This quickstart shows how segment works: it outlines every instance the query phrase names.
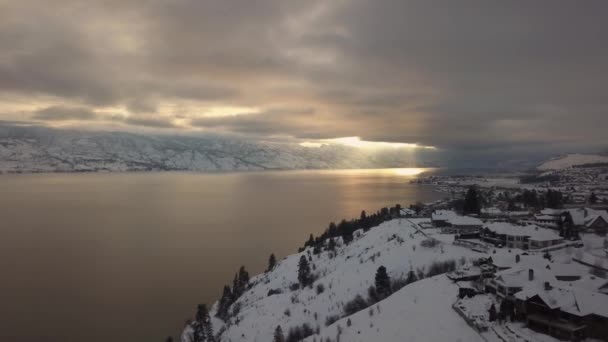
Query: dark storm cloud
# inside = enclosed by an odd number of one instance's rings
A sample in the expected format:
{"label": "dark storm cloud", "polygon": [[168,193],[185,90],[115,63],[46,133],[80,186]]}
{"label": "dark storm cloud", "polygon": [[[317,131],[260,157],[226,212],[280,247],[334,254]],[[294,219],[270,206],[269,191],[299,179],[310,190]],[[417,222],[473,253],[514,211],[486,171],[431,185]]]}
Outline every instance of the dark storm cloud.
{"label": "dark storm cloud", "polygon": [[[5,98],[53,99],[67,107],[83,107],[92,113],[101,106],[122,106],[132,114],[121,121],[132,126],[175,127],[171,117],[183,119],[198,128],[260,136],[291,135],[297,138],[355,136],[370,140],[416,143],[447,148],[469,150],[481,147],[494,151],[537,146],[582,148],[608,142],[604,131],[608,123],[608,44],[603,43],[608,29],[608,4],[604,1],[428,1],[381,0],[307,1],[271,0],[249,1],[152,0],[148,2],[107,0],[92,2],[56,0],[51,11],[36,1],[18,0],[0,2],[0,94]],[[261,113],[222,117],[206,117],[197,109],[216,106],[259,108]],[[69,111],[36,119],[49,120],[76,115]],[[305,113],[275,108],[314,108],[315,112]]]}

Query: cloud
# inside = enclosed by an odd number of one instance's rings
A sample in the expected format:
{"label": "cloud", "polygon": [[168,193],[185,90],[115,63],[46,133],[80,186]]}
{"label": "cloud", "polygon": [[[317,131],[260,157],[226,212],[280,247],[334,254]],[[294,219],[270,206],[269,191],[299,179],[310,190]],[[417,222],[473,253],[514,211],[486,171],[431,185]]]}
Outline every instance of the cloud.
{"label": "cloud", "polygon": [[51,106],[33,112],[31,117],[34,119],[46,121],[81,120],[86,121],[98,119],[98,114],[89,108],[83,107],[52,106]]}
{"label": "cloud", "polygon": [[[117,124],[162,128],[189,127],[266,138],[270,136],[292,136],[296,139],[325,139],[354,136],[373,141],[415,143],[462,151],[507,151],[543,148],[578,149],[608,143],[604,129],[608,124],[608,97],[604,94],[608,84],[608,45],[603,43],[608,26],[605,16],[608,6],[605,1],[588,1],[583,4],[557,0],[544,0],[526,3],[476,1],[442,2],[392,0],[370,1],[221,0],[148,1],[144,7],[136,0],[84,2],[72,0],[56,0],[52,12],[32,0],[0,2],[0,46],[4,47],[0,65],[0,113],[4,103],[20,102],[29,98],[32,106],[50,101],[70,110],[35,114],[32,119],[48,121],[65,120],[93,121],[96,113],[108,108],[123,108],[128,113]],[[221,107],[261,108],[260,112],[224,117],[205,117],[205,111]],[[311,113],[300,112],[294,108],[315,108]],[[1,113],[0,119],[17,119]]]}

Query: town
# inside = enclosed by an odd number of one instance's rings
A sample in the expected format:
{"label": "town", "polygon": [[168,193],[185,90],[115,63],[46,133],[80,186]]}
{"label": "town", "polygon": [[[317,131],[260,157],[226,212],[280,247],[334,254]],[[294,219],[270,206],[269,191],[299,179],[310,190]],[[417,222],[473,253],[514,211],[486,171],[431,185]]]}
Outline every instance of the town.
{"label": "town", "polygon": [[608,243],[606,236],[608,232],[608,187],[606,182],[607,168],[602,164],[546,172],[533,176],[520,177],[517,181],[506,178],[495,179],[483,177],[431,177],[414,181],[419,184],[434,184],[452,198],[424,205],[419,203],[401,211],[401,215],[415,224],[425,235],[443,242],[466,247],[480,253],[480,257],[459,267],[447,276],[459,286],[459,298],[452,306],[467,322],[484,336],[498,337],[500,341],[526,340],[543,341],[541,334],[564,340],[578,341],[587,338],[606,340],[608,335]]}

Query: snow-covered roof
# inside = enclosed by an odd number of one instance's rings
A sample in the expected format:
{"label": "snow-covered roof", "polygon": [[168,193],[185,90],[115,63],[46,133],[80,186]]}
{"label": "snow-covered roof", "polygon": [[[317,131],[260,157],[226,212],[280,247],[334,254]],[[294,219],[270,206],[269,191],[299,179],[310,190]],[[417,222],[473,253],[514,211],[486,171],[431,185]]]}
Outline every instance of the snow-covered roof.
{"label": "snow-covered roof", "polygon": [[528,216],[530,214],[529,211],[509,211],[505,213],[509,216]]}
{"label": "snow-covered roof", "polygon": [[493,207],[489,207],[491,208],[485,208],[481,209],[481,213],[483,214],[494,215],[498,215],[502,214],[502,212],[499,208]]}
{"label": "snow-covered roof", "polygon": [[[590,208],[572,208],[570,209],[544,209],[540,211],[543,216],[558,216],[566,212],[570,213],[574,224],[580,226],[589,225],[599,217],[602,217],[608,223],[608,212],[605,210],[598,210]],[[541,219],[539,216],[537,219]]]}
{"label": "snow-covered roof", "polygon": [[559,308],[562,311],[578,316],[586,316],[592,314],[608,318],[608,296],[597,292],[591,291],[577,287],[568,288],[554,287],[550,289],[528,287],[514,295],[521,300],[526,300],[537,295],[541,298],[546,305],[553,309]]}
{"label": "snow-covered roof", "polygon": [[506,222],[494,222],[485,225],[485,229],[486,228],[495,233],[501,235],[528,237],[532,240],[539,241],[550,241],[562,239],[556,231],[549,229],[541,228],[535,225],[521,226],[514,225]]}
{"label": "snow-covered roof", "polygon": [[551,271],[556,277],[571,276],[582,276],[583,272],[579,264],[569,263],[553,263],[549,266]]}
{"label": "snow-covered roof", "polygon": [[454,226],[482,226],[483,222],[480,220],[476,218],[467,216],[457,216],[452,218],[448,219],[448,222]]}
{"label": "snow-covered roof", "polygon": [[446,221],[454,217],[458,216],[456,212],[449,210],[435,210],[432,214],[432,220],[435,221]]}
{"label": "snow-covered roof", "polygon": [[[495,253],[489,254],[492,259],[492,264],[499,268],[508,268],[513,267],[519,265],[526,265],[530,267],[545,267],[549,264],[548,260],[540,256],[535,254],[527,255],[521,254],[521,251],[517,249],[497,249]],[[520,263],[516,263],[516,255],[520,255]]]}
{"label": "snow-covered roof", "polygon": [[[531,267],[528,265],[521,265],[507,270],[501,271],[496,273],[496,281],[501,284],[507,287],[518,287],[523,288],[526,286],[538,287],[543,286],[545,282],[555,282],[556,280],[555,276],[545,267]],[[529,274],[531,269],[533,272],[533,277],[530,281]]]}

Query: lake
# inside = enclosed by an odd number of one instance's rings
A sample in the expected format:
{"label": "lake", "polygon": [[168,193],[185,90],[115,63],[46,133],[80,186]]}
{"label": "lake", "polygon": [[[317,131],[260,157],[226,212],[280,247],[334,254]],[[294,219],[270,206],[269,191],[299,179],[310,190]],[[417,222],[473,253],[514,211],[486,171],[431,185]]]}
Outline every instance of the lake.
{"label": "lake", "polygon": [[444,197],[427,186],[412,185],[407,182],[424,169],[384,169],[380,170],[306,171],[276,171],[214,174],[182,173],[48,174],[0,175],[0,261],[2,304],[0,308],[0,341],[114,341],[164,341],[167,335],[177,336],[186,320],[192,316],[198,303],[212,303],[221,293],[223,285],[229,283],[240,265],[245,265],[251,275],[262,272],[272,251],[280,258],[297,251],[311,233],[318,235],[330,222],[359,216],[361,210],[372,212],[383,206],[435,200]]}

